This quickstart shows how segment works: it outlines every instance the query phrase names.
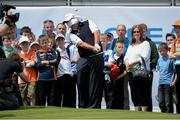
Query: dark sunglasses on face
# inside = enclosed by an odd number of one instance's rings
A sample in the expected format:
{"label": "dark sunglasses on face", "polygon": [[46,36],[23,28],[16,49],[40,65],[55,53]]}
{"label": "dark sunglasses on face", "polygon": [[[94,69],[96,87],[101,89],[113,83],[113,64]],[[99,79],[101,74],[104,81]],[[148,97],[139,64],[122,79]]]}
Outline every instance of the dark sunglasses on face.
{"label": "dark sunglasses on face", "polygon": [[175,30],[179,30],[180,28],[180,26],[176,26],[175,29]]}
{"label": "dark sunglasses on face", "polygon": [[140,31],[133,31],[133,33],[140,33]]}

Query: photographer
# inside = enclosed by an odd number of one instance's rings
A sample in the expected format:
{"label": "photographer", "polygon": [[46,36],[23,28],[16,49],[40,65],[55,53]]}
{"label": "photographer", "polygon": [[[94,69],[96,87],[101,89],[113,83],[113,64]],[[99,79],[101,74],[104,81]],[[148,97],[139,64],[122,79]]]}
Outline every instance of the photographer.
{"label": "photographer", "polygon": [[9,27],[7,24],[4,24],[0,26],[0,36],[1,36],[5,35],[8,31]]}
{"label": "photographer", "polygon": [[[12,9],[16,9],[15,7],[10,5],[6,5],[0,4],[0,18],[1,22],[0,29],[0,37],[8,33],[11,26],[14,26],[17,21],[19,20],[19,13],[11,14],[13,13],[9,10]],[[2,46],[2,41],[0,41],[0,46]]]}
{"label": "photographer", "polygon": [[4,23],[0,25],[0,46],[2,46],[2,38],[1,37],[9,32],[10,27],[9,26],[5,21]]}
{"label": "photographer", "polygon": [[12,60],[3,58],[0,55],[0,68],[4,68],[2,69],[0,69],[0,110],[8,110],[17,109],[19,107],[19,103],[17,97],[16,99],[15,93],[13,87],[15,83],[14,82],[12,78],[13,74],[16,73],[17,73],[18,76],[26,82],[28,81],[28,80],[27,76],[23,73],[22,67],[16,62]]}

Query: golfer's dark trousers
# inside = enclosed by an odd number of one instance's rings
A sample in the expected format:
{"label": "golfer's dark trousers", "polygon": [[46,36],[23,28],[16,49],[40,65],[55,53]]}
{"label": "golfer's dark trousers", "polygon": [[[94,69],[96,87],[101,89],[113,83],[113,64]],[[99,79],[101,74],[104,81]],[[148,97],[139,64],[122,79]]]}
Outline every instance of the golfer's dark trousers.
{"label": "golfer's dark trousers", "polygon": [[[86,64],[80,69],[76,70],[78,71],[77,76],[78,93],[79,103],[79,108],[101,108],[101,104],[103,89],[103,67],[104,65],[103,58],[100,57],[100,56],[96,56],[87,60],[87,64]],[[81,64],[77,64],[77,66],[79,69],[79,65]]]}

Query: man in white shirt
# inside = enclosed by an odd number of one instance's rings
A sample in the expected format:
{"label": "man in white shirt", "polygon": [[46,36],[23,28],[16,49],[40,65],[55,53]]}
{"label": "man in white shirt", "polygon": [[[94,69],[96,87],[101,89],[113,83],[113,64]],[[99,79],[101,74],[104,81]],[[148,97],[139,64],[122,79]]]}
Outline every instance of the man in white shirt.
{"label": "man in white shirt", "polygon": [[101,102],[103,87],[103,63],[104,65],[103,59],[101,54],[95,54],[100,52],[101,48],[98,43],[99,43],[99,32],[98,28],[91,20],[87,20],[82,22],[82,20],[80,17],[73,14],[67,14],[64,19],[64,23],[71,29],[69,36],[69,37],[73,44],[77,45],[78,47],[78,52],[80,57],[78,61],[77,62],[77,74],[78,82],[77,80],[78,89],[79,107],[82,108],[101,108]]}

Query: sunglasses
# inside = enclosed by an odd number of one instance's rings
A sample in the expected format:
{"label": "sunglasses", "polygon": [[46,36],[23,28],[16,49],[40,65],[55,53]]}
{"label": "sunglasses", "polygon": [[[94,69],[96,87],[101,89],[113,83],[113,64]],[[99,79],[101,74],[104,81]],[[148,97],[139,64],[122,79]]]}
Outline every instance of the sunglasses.
{"label": "sunglasses", "polygon": [[179,30],[180,28],[180,26],[177,27],[176,25],[175,30]]}
{"label": "sunglasses", "polygon": [[140,31],[133,31],[133,33],[140,33]]}

